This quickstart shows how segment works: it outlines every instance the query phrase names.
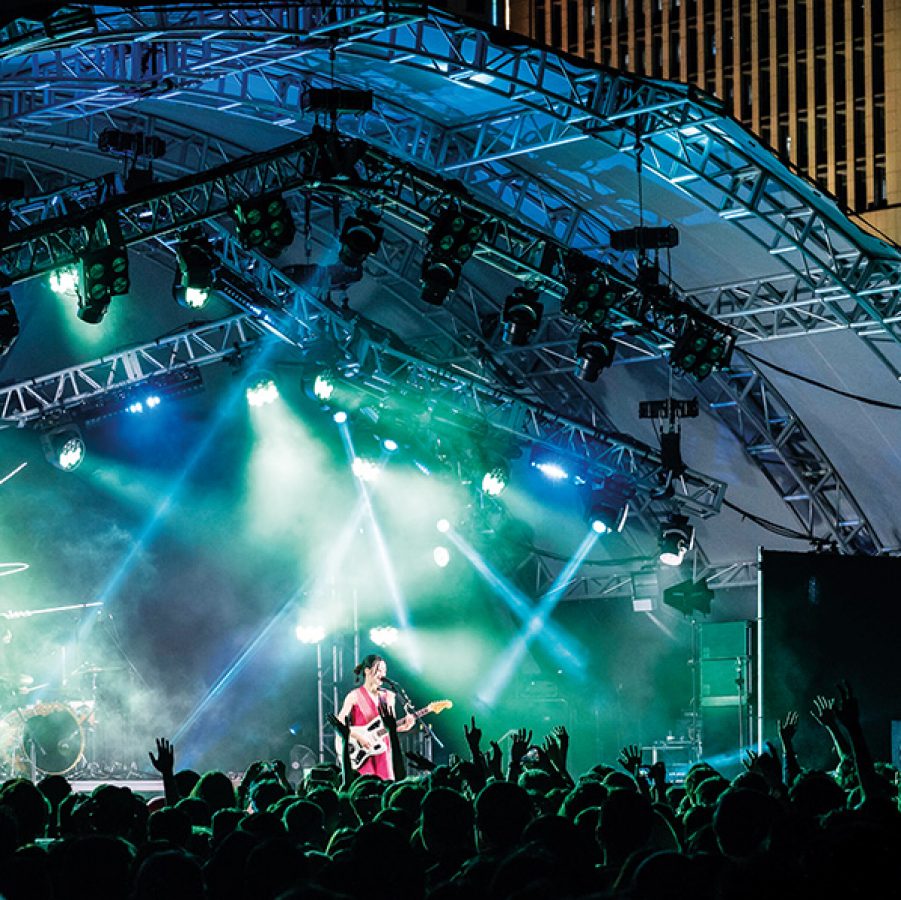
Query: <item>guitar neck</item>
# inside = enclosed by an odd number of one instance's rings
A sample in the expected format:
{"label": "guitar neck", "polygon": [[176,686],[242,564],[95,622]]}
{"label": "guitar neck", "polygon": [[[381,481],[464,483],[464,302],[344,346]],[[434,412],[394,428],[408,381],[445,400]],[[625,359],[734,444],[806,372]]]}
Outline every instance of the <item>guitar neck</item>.
{"label": "guitar neck", "polygon": [[414,719],[418,719],[427,714],[431,712],[431,704],[407,714],[414,716]]}

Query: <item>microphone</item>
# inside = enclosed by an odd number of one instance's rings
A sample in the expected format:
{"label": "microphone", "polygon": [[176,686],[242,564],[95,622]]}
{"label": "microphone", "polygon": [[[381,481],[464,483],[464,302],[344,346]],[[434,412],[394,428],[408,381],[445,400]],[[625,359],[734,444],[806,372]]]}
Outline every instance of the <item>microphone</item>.
{"label": "microphone", "polygon": [[396,683],[386,676],[383,676],[381,682],[382,685],[386,685],[391,688],[397,688]]}

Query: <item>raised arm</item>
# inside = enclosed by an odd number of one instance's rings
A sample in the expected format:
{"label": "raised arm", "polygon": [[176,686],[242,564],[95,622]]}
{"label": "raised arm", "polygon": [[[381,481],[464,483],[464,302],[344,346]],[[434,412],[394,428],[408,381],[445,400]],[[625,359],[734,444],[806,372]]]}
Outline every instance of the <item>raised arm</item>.
{"label": "raised arm", "polygon": [[789,711],[783,720],[778,721],[778,730],[783,752],[783,780],[786,786],[790,788],[799,774],[801,770],[794,747],[794,738],[798,727],[799,717],[797,711]]}

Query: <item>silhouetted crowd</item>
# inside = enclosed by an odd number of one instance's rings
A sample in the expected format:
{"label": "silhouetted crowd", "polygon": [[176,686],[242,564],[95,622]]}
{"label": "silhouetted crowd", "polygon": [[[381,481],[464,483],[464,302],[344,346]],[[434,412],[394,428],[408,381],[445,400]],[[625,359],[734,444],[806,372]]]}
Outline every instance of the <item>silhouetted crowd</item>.
{"label": "silhouetted crowd", "polygon": [[901,857],[901,824],[894,768],[873,761],[861,728],[858,701],[844,683],[835,698],[816,697],[811,714],[835,748],[833,771],[806,770],[793,749],[800,716],[792,712],[779,722],[778,742],[746,757],[745,770],[731,781],[706,763],[693,764],[680,784],[670,784],[662,762],[643,770],[638,746],[625,747],[615,766],[598,764],[577,778],[568,771],[569,736],[562,727],[537,741],[524,729],[514,734],[505,753],[496,741],[486,742],[474,718],[463,730],[469,755],[440,766],[412,753],[395,761],[395,782],[356,775],[345,753],[342,767],[318,765],[293,789],[281,762],[253,762],[237,785],[223,772],[176,771],[174,747],[160,738],[150,759],[162,777],[166,796],[147,801],[124,786],[102,785],[89,794],[76,794],[63,776],[8,780],[0,789],[0,895],[7,900],[122,900],[359,898],[460,900],[592,897],[670,898],[869,898],[893,896]]}

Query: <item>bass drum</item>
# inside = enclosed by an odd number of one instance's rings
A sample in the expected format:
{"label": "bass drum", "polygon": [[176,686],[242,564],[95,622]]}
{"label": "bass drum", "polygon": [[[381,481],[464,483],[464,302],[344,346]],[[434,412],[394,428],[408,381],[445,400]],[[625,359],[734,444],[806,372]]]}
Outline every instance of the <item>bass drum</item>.
{"label": "bass drum", "polygon": [[21,750],[25,762],[31,761],[33,753],[36,769],[47,775],[64,774],[72,770],[82,758],[84,747],[84,735],[77,717],[68,705],[60,703],[43,703],[23,710]]}

